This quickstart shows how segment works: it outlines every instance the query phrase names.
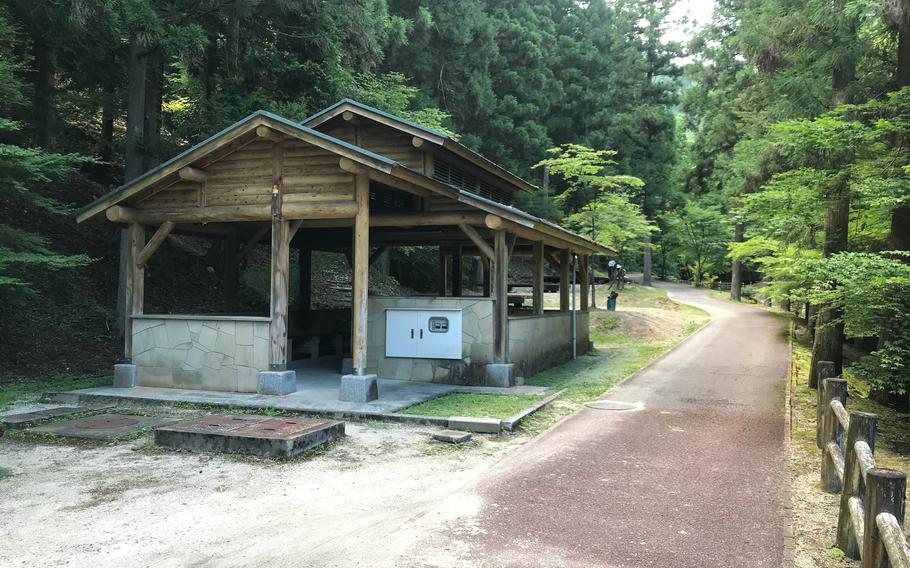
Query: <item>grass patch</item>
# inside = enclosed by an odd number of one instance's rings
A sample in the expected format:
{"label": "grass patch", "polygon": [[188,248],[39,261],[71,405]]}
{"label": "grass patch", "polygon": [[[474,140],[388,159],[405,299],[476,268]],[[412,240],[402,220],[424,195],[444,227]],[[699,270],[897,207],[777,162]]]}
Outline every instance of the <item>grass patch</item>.
{"label": "grass patch", "polygon": [[0,409],[5,408],[22,399],[36,398],[45,392],[54,391],[65,391],[98,386],[109,386],[112,380],[110,375],[82,375],[66,373],[56,373],[37,377],[23,377],[12,374],[0,374]]}
{"label": "grass patch", "polygon": [[[586,402],[596,399],[624,378],[635,372],[699,328],[710,318],[702,309],[677,303],[669,299],[664,290],[633,285],[620,293],[618,312],[595,310],[591,312],[590,328],[595,350],[578,358],[525,379],[525,384],[546,387],[551,391],[566,389],[558,399],[524,421],[519,428],[533,434],[546,428],[561,417],[573,411]],[[437,416],[463,415],[483,417],[506,418],[538,401],[543,395],[514,394],[503,395],[453,393],[404,409],[401,413]],[[608,292],[599,290],[598,295],[604,302]],[[659,330],[659,334],[649,334],[650,329]],[[645,320],[647,325],[641,326],[637,320]]]}
{"label": "grass patch", "polygon": [[505,419],[540,400],[543,395],[525,394],[511,394],[507,395],[466,393],[451,393],[407,408],[401,413],[428,416],[466,416]]}

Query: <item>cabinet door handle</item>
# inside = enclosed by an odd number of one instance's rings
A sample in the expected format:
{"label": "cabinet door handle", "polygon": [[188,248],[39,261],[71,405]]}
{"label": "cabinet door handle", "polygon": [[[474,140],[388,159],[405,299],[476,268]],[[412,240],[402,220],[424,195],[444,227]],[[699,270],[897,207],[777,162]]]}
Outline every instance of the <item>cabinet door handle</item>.
{"label": "cabinet door handle", "polygon": [[420,332],[419,336],[421,340],[423,337],[423,330],[421,327]]}
{"label": "cabinet door handle", "polygon": [[410,331],[410,338],[413,339],[414,337],[414,331],[413,327]]}

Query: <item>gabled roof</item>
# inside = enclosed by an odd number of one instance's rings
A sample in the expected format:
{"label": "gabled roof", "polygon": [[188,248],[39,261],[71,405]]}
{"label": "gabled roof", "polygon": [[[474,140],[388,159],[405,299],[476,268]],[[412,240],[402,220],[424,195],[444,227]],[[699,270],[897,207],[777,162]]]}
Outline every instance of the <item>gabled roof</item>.
{"label": "gabled roof", "polygon": [[176,175],[181,168],[190,164],[260,126],[268,126],[289,135],[296,136],[319,147],[339,153],[367,166],[389,173],[392,167],[398,164],[395,161],[302,125],[296,122],[260,109],[145,173],[102,196],[76,212],[76,222],[82,222],[100,213],[105,209],[140,192],[154,183],[170,175]]}
{"label": "gabled roof", "polygon": [[475,194],[428,177],[393,160],[269,112],[260,110],[255,112],[140,176],[102,196],[76,212],[76,220],[80,223],[97,215],[109,208],[167,178],[177,178],[180,169],[212,155],[216,150],[230,148],[232,142],[243,141],[242,137],[260,126],[265,126],[289,136],[297,138],[405,182],[416,184],[427,190],[473,207],[480,211],[497,216],[511,223],[513,227],[529,229],[579,248],[608,254],[614,251],[551,222],[532,215],[517,208],[484,198]]}
{"label": "gabled roof", "polygon": [[327,121],[347,111],[387,125],[442,147],[507,183],[514,188],[529,192],[537,191],[537,187],[458,142],[445,133],[425,127],[403,118],[348,98],[344,98],[330,106],[304,119],[301,123],[309,127],[314,128]]}

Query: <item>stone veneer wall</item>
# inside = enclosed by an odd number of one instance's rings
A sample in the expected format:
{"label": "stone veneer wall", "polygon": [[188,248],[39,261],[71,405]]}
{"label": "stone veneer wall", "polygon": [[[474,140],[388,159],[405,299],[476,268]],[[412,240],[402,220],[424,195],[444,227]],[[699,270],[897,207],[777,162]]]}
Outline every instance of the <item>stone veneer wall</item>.
{"label": "stone veneer wall", "polygon": [[[452,297],[369,297],[367,361],[368,372],[375,373],[382,378],[454,384],[483,384],[485,380],[484,366],[493,361],[493,304],[490,298]],[[462,309],[462,360],[453,360],[385,357],[385,331],[386,323],[385,312],[387,308],[446,309]]]}
{"label": "stone veneer wall", "polygon": [[[553,366],[558,365],[570,359],[572,342],[571,313],[549,312],[538,316],[518,316],[509,318],[509,335],[510,361],[516,365],[516,376],[528,377]],[[576,323],[578,354],[588,352],[589,326],[589,313],[578,311]]]}
{"label": "stone veneer wall", "polygon": [[143,315],[133,317],[133,363],[137,368],[137,381],[139,386],[167,387],[222,391],[257,392],[259,370],[268,369],[269,318],[204,316]]}

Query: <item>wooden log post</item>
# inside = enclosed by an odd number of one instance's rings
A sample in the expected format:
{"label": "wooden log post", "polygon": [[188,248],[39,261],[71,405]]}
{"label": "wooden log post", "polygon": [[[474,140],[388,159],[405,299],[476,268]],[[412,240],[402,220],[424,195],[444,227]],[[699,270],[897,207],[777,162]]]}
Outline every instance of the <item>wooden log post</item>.
{"label": "wooden log post", "polygon": [[271,319],[269,329],[270,335],[269,366],[272,371],[286,371],[288,361],[287,342],[289,290],[289,222],[282,217],[282,179],[281,168],[283,153],[283,145],[278,141],[273,147],[272,161],[273,167],[271,237],[271,290],[270,311]]}
{"label": "wooden log post", "polygon": [[862,568],[879,568],[892,566],[888,559],[882,534],[876,520],[880,513],[889,513],[895,517],[899,525],[903,527],[905,508],[906,473],[882,468],[874,468],[867,471],[864,504],[864,537],[862,551]]}
{"label": "wooden log post", "polygon": [[491,258],[482,257],[482,296],[489,298],[492,294],[492,263],[495,256]]}
{"label": "wooden log post", "polygon": [[589,300],[588,296],[589,290],[589,261],[590,257],[587,255],[579,256],[579,290],[580,310],[586,312],[589,308]]}
{"label": "wooden log post", "polygon": [[228,311],[232,312],[237,310],[239,301],[239,266],[237,262],[237,258],[239,246],[239,236],[235,233],[226,236],[223,242],[222,254],[223,268],[223,292],[225,305]]}
{"label": "wooden log post", "polygon": [[850,421],[845,440],[845,459],[844,478],[841,496],[836,539],[836,546],[843,551],[848,558],[857,559],[861,557],[860,547],[862,542],[858,540],[853,525],[853,515],[851,511],[851,499],[857,498],[862,499],[864,488],[862,470],[862,463],[856,451],[856,442],[864,442],[874,452],[877,417],[873,414],[855,411],[850,413]]}
{"label": "wooden log post", "polygon": [[310,310],[312,307],[312,256],[313,250],[309,247],[299,248],[298,299],[299,307],[304,310]]}
{"label": "wooden log post", "polygon": [[367,361],[367,323],[368,305],[369,267],[368,263],[370,250],[369,233],[369,175],[365,173],[356,174],[355,183],[355,197],[358,204],[358,210],[353,230],[353,266],[352,365],[354,374],[361,376],[366,375]]}
{"label": "wooden log post", "polygon": [[562,249],[559,254],[560,281],[559,285],[560,303],[560,312],[568,312],[570,308],[570,303],[571,271],[572,265],[570,261],[570,251],[567,249]]}
{"label": "wooden log post", "polygon": [[839,401],[842,405],[846,404],[847,394],[847,381],[842,379],[830,378],[825,380],[824,391],[825,410],[822,422],[822,460],[821,475],[822,489],[830,493],[838,493],[842,486],[842,480],[840,472],[843,468],[838,466],[843,463],[843,433],[840,422],[835,414],[831,404],[832,401]]}
{"label": "wooden log post", "polygon": [[457,297],[462,297],[463,264],[463,248],[459,245],[453,246],[452,265],[452,296]]}
{"label": "wooden log post", "polygon": [[448,262],[448,250],[443,247],[439,247],[438,255],[438,294],[440,297],[444,297],[448,295],[448,283],[449,279]]}
{"label": "wooden log post", "polygon": [[509,354],[508,347],[508,254],[507,236],[505,230],[496,230],[494,238],[494,256],[492,284],[492,288],[494,315],[494,363],[508,363]]}
{"label": "wooden log post", "polygon": [[543,314],[544,310],[544,243],[539,241],[533,243],[532,254],[532,306],[533,314],[538,315]]}
{"label": "wooden log post", "polygon": [[143,226],[137,223],[131,223],[128,228],[127,236],[128,244],[128,253],[124,276],[124,304],[125,308],[123,325],[124,335],[124,363],[132,363],[132,316],[142,314],[144,305],[144,289],[145,271],[144,267],[139,265],[137,261],[141,252],[145,246],[145,230]]}
{"label": "wooden log post", "polygon": [[820,361],[817,367],[815,383],[812,382],[812,377],[810,377],[810,388],[817,388],[816,435],[817,448],[822,448],[822,439],[821,435],[822,429],[822,422],[824,415],[823,394],[824,380],[828,378],[832,378],[836,376],[834,370],[834,363],[829,361]]}

